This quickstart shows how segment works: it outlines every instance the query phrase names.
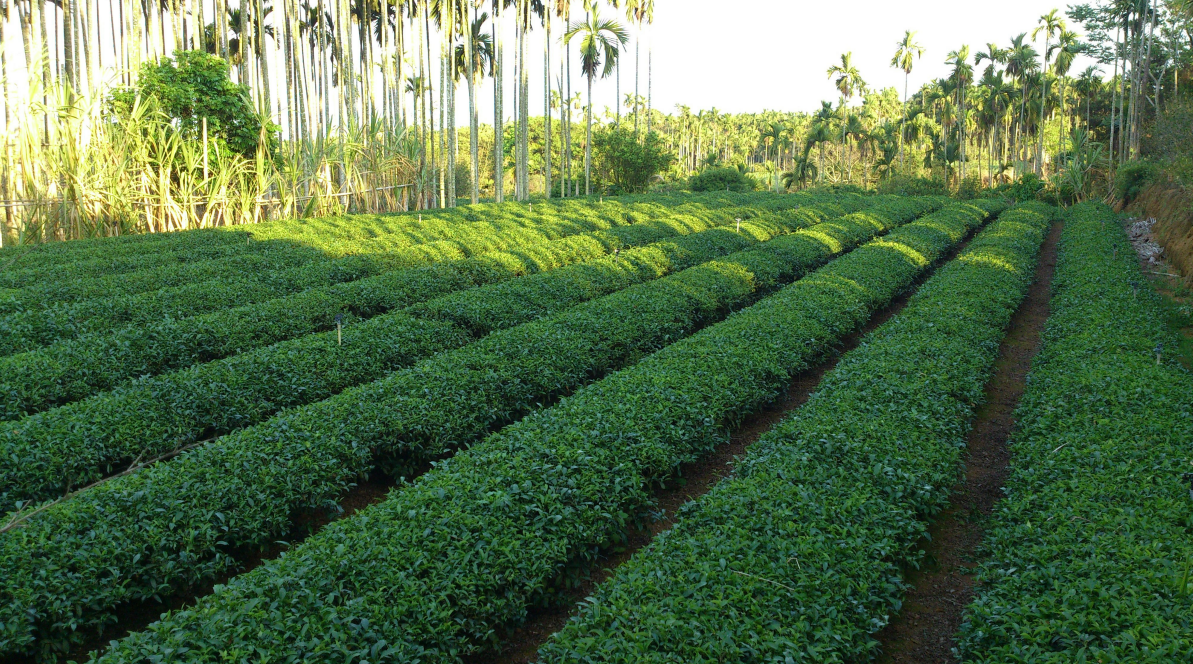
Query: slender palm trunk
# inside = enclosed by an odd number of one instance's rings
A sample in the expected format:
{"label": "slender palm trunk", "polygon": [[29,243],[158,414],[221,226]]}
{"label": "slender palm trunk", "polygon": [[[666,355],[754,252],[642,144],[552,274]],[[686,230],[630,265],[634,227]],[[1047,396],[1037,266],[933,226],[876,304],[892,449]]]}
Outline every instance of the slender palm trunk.
{"label": "slender palm trunk", "polygon": [[592,118],[592,89],[593,79],[590,75],[588,78],[588,104],[586,118],[585,166],[585,191],[587,196],[591,196],[591,140]]}
{"label": "slender palm trunk", "polygon": [[545,8],[543,18],[545,36],[544,44],[544,177],[545,194],[548,199],[552,197],[552,136],[551,132],[552,118],[550,103],[551,84],[550,75],[551,18],[549,8]]}
{"label": "slender palm trunk", "polygon": [[634,97],[634,126],[635,136],[639,131],[639,118],[640,114],[638,101],[639,97],[640,50],[640,42],[641,24],[639,21],[639,33],[635,40],[635,74]]}
{"label": "slender palm trunk", "polygon": [[905,167],[904,150],[904,138],[907,115],[907,107],[908,87],[909,73],[905,71],[905,86],[903,100],[903,106],[901,116],[901,121],[899,141],[900,171],[903,171]]}
{"label": "slender palm trunk", "polygon": [[494,17],[492,29],[495,52],[494,97],[494,194],[496,202],[504,202],[504,131],[503,108],[504,66],[504,44],[500,28],[501,5],[503,1],[499,0],[494,6]]}
{"label": "slender palm trunk", "polygon": [[62,15],[62,30],[59,34],[62,38],[63,66],[63,78],[72,91],[79,88],[76,76],[75,56],[74,0],[63,0],[61,5]]}

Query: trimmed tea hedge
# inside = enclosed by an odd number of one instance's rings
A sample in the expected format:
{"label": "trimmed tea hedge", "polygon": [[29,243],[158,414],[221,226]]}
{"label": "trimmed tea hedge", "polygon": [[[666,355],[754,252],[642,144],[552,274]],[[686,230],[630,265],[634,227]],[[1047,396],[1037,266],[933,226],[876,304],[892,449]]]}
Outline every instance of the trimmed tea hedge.
{"label": "trimmed tea hedge", "polygon": [[[254,269],[240,269],[237,279],[210,280],[149,292],[136,279],[141,278],[156,279],[148,272],[77,282],[75,292],[108,293],[124,289],[134,294],[44,306],[0,316],[0,356],[31,350],[82,335],[110,333],[125,327],[149,325],[166,318],[177,319],[263,302],[314,288],[325,287],[427,262],[429,252],[438,248],[447,250],[440,258],[459,258],[459,247],[452,243],[433,243],[394,251],[329,260],[320,255],[303,257],[299,266],[279,271],[260,264]],[[704,211],[689,203],[646,222],[653,229],[669,221],[697,229],[726,224],[737,218],[751,218],[761,213],[758,209],[735,207]],[[567,236],[569,231],[588,226],[571,223],[539,226],[532,238],[522,233],[494,237],[484,248],[514,250]],[[184,282],[194,281],[201,268],[221,265],[220,261],[188,266]],[[792,198],[785,209],[767,216],[786,217],[798,213]],[[848,197],[848,206],[853,210],[875,201]],[[236,264],[264,261],[260,255],[237,257]]]}
{"label": "trimmed tea hedge", "polygon": [[[0,311],[27,312],[60,303],[119,295],[134,295],[160,289],[190,285],[202,281],[212,281],[210,288],[228,288],[224,281],[253,281],[264,272],[352,254],[361,254],[368,257],[354,257],[342,262],[347,270],[365,276],[389,269],[422,265],[432,262],[465,258],[486,252],[540,244],[545,241],[629,224],[644,217],[623,213],[610,219],[558,219],[552,216],[534,223],[517,220],[475,224],[442,224],[439,232],[420,235],[392,233],[356,240],[331,239],[306,245],[290,240],[260,242],[244,247],[245,253],[224,259],[166,265],[153,269],[97,278],[86,272],[76,274],[70,265],[52,267],[54,278],[25,288],[14,301],[0,302]],[[700,205],[690,204],[683,211],[699,216],[708,214]],[[107,259],[99,258],[84,264],[102,263]],[[270,258],[267,263],[260,253]]]}
{"label": "trimmed tea hedge", "polygon": [[925,518],[944,507],[957,476],[966,435],[1008,324],[1031,284],[1038,252],[1053,214],[1046,206],[1034,204],[1007,212],[974,239],[957,259],[930,278],[899,315],[873,332],[825,377],[803,408],[763,435],[738,465],[735,476],[720,482],[707,494],[681,508],[675,525],[621,567],[538,653],[543,664],[590,662],[773,661],[870,661],[879,645],[871,637],[899,607],[904,588],[899,566],[918,563],[915,545],[926,532]]}
{"label": "trimmed tea hedge", "polygon": [[[424,244],[439,244],[441,251],[448,250],[465,256],[493,250],[491,240],[495,234],[542,233],[557,240],[558,233],[571,234],[598,230],[679,211],[688,214],[698,214],[733,204],[734,199],[720,195],[688,198],[665,206],[658,201],[629,203],[613,200],[601,203],[589,202],[568,206],[540,205],[537,211],[515,205],[496,205],[485,214],[464,215],[481,223],[464,223],[460,213],[447,210],[419,214],[418,222],[413,215],[355,215],[322,221],[298,220],[251,226],[248,234],[234,230],[248,241],[233,245],[222,241],[211,247],[195,241],[180,249],[157,252],[145,243],[132,252],[101,252],[80,261],[46,260],[44,252],[32,251],[16,263],[24,267],[0,271],[0,288],[32,287],[21,306],[26,310],[55,296],[78,299],[89,290],[78,281],[143,271],[126,284],[108,278],[105,284],[123,294],[195,281],[194,270],[218,270],[220,262],[211,260],[261,251],[290,252],[336,257],[354,253],[386,253]],[[802,193],[794,195],[761,197],[757,194],[737,198],[741,204],[761,203],[766,206],[787,207],[821,194]],[[210,239],[220,239],[218,232],[196,231]],[[240,274],[233,269],[218,273],[232,278]],[[189,265],[196,261],[216,262],[207,266]],[[0,301],[0,312],[14,305]],[[28,265],[41,258],[42,265]]]}
{"label": "trimmed tea hedge", "polygon": [[143,378],[121,388],[0,426],[0,513],[14,508],[14,502],[57,498],[71,487],[85,486],[139,459],[151,459],[177,448],[262,421],[278,411],[323,399],[354,385],[368,382],[441,350],[459,346],[472,340],[451,324],[429,325],[406,314],[452,322],[477,336],[557,313],[573,305],[716,258],[842,213],[835,205],[807,206],[789,222],[747,221],[740,230],[713,229],[621,252],[613,256],[487,286],[468,289],[349,327],[344,345],[338,345],[336,331],[306,336],[160,376]]}
{"label": "trimmed tea hedge", "polygon": [[[473,258],[387,272],[370,278],[312,290],[258,304],[185,319],[170,319],[108,335],[80,337],[34,351],[0,358],[0,420],[12,420],[109,390],[135,377],[157,374],[221,358],[288,339],[333,329],[337,315],[349,314],[348,323],[459,290],[599,257],[624,245],[646,243],[710,228],[728,220],[724,218],[703,219],[679,216],[536,244],[526,244],[508,252],[484,254]],[[814,224],[816,215],[802,215],[799,209],[777,214]],[[430,244],[411,249],[424,252]]]}
{"label": "trimmed tea hedge", "polygon": [[[494,628],[522,619],[528,607],[545,599],[601,547],[615,542],[649,501],[649,484],[723,441],[725,426],[777,396],[794,373],[827,355],[838,340],[899,293],[986,216],[974,207],[953,207],[906,226],[860,248],[751,307],[500,431],[447,461],[377,505],[327,527],[284,556],[236,578],[188,610],[176,612],[146,631],[117,642],[100,661],[164,661],[181,652],[190,661],[261,659],[292,661],[454,660],[494,639]],[[715,261],[702,269],[712,274],[750,273]],[[651,308],[647,302],[623,316],[626,321],[646,316]]]}
{"label": "trimmed tea hedge", "polygon": [[819,263],[844,246],[940,204],[928,201],[904,201],[828,224],[801,243],[794,235],[595,300],[554,317],[497,333],[371,384],[353,388],[323,402],[288,411],[260,425],[232,434],[172,461],[109,481],[34,516],[21,527],[0,535],[0,593],[18,599],[0,608],[0,653],[18,650],[50,652],[84,636],[64,627],[69,622],[81,630],[108,623],[119,602],[156,596],[238,566],[227,549],[268,543],[287,532],[296,509],[325,506],[374,465],[376,450],[395,463],[404,449],[423,455],[465,444],[520,413],[687,334],[698,325],[753,297],[759,287],[799,276],[808,257]]}
{"label": "trimmed tea hedge", "polygon": [[1136,254],[1113,211],[1098,202],[1071,207],[1062,236],[1049,320],[1016,417],[1006,498],[997,505],[987,532],[987,562],[978,569],[978,593],[967,611],[959,642],[963,661],[1055,663],[1084,662],[1193,662],[1193,377],[1173,358],[1176,341],[1166,329],[1158,298],[1139,269]]}

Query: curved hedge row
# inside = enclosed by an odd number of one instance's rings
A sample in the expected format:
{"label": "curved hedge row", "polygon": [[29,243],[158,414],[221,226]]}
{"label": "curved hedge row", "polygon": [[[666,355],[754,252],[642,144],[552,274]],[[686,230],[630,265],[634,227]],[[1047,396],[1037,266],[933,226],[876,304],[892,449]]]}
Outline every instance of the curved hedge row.
{"label": "curved hedge row", "polygon": [[971,418],[979,402],[1006,328],[1032,282],[1037,255],[1053,213],[1039,204],[1007,211],[920,289],[901,313],[871,334],[824,378],[805,406],[766,433],[739,463],[735,474],[680,510],[675,525],[621,567],[540,651],[539,662],[816,661],[870,661],[879,645],[871,637],[899,607],[904,587],[900,565],[917,564],[916,542],[927,532],[924,519],[947,505]]}
{"label": "curved hedge row", "polygon": [[[611,223],[624,223],[626,212],[617,202],[580,211],[570,219],[560,218],[551,207],[541,208],[537,215],[523,216],[512,205],[494,215],[499,219],[476,224],[467,224],[441,219],[414,222],[405,217],[390,217],[378,224],[368,224],[365,219],[381,217],[340,218],[321,233],[286,233],[287,225],[255,228],[243,236],[241,244],[218,243],[210,248],[201,243],[178,250],[103,253],[81,260],[43,260],[43,265],[25,266],[0,272],[0,287],[33,287],[30,295],[41,294],[46,286],[55,285],[70,294],[71,282],[145,271],[161,280],[161,287],[185,283],[191,263],[254,253],[268,249],[279,251],[298,251],[321,256],[339,256],[362,252],[379,253],[437,241],[452,241],[465,251],[478,243],[483,246],[487,235],[529,230],[544,224],[579,223],[589,231],[606,227]],[[235,276],[235,272],[227,271],[219,275]],[[217,239],[219,234],[207,234],[210,239]]]}
{"label": "curved hedge row", "polygon": [[303,247],[280,244],[272,244],[259,250],[228,256],[169,265],[156,268],[97,277],[72,277],[42,280],[27,287],[11,291],[11,297],[0,298],[0,315],[21,315],[32,314],[51,306],[91,299],[132,295],[165,288],[176,287],[238,275],[257,274],[296,267],[311,261],[324,261],[328,259],[319,251]]}
{"label": "curved hedge row", "polygon": [[[522,619],[529,606],[544,600],[602,546],[615,543],[649,501],[649,484],[723,441],[725,426],[777,396],[793,375],[831,352],[834,344],[907,286],[986,215],[973,208],[954,207],[903,227],[858,249],[757,304],[502,430],[430,471],[383,502],[327,527],[284,556],[238,577],[195,605],[115,644],[99,661],[167,661],[180,652],[190,661],[261,659],[292,661],[453,660],[495,638],[494,628]],[[704,270],[729,274],[734,268],[714,262]],[[647,314],[648,307],[633,310],[627,321]]]}
{"label": "curved hedge row", "polygon": [[[130,295],[93,299],[32,309],[0,317],[0,356],[27,351],[86,334],[101,334],[136,325],[147,325],[165,318],[181,318],[264,302],[306,290],[364,278],[392,270],[426,263],[430,250],[445,250],[434,259],[460,258],[473,252],[458,253],[461,248],[452,243],[429,243],[392,252],[334,259],[305,259],[300,266],[277,272],[262,266],[234,280],[215,280],[152,292],[143,292],[143,288],[129,286]],[[751,218],[761,212],[753,208],[731,207],[706,212],[688,204],[659,215],[654,222],[672,220],[686,222],[697,228],[729,223],[738,217]],[[569,223],[565,225],[542,225],[533,237],[525,233],[498,235],[482,247],[474,242],[472,249],[511,250],[521,246],[534,246],[548,240],[566,236],[580,225]],[[79,287],[100,288],[97,292],[112,290],[105,283],[121,277],[82,282]],[[849,205],[863,205],[870,201],[851,201]],[[788,215],[793,211],[788,209],[777,214]],[[132,278],[140,275],[123,275]]]}
{"label": "curved hedge row", "polygon": [[[1193,376],[1173,358],[1176,341],[1165,327],[1163,313],[1116,215],[1101,202],[1071,207],[1062,236],[1050,317],[1016,417],[1006,498],[997,505],[987,530],[986,561],[978,570],[978,593],[966,612],[959,648],[965,662],[1193,662]],[[1156,345],[1163,344],[1159,364]]]}
{"label": "curved hedge row", "polygon": [[[0,420],[12,420],[109,390],[135,377],[156,374],[233,355],[243,351],[334,328],[337,315],[348,313],[348,323],[458,290],[599,257],[626,244],[642,244],[706,229],[728,221],[724,216],[696,217],[679,216],[613,228],[603,232],[520,246],[515,250],[388,272],[365,279],[307,291],[257,304],[184,319],[169,319],[141,327],[127,328],[112,334],[80,337],[33,351],[0,358]],[[818,218],[795,209],[775,214],[781,218],[814,223]],[[431,245],[423,245],[410,251],[426,251]],[[860,198],[854,204],[862,206],[870,203]]]}
{"label": "curved hedge row", "polygon": [[[465,443],[524,411],[687,334],[698,325],[753,297],[759,285],[799,276],[808,257],[818,262],[841,246],[825,248],[824,232],[801,244],[788,235],[751,249],[589,302],[554,317],[490,335],[477,343],[443,354],[371,384],[353,388],[323,402],[288,411],[260,425],[237,432],[179,458],[103,484],[34,516],[24,526],[0,535],[0,593],[17,599],[0,608],[0,651],[51,651],[83,636],[63,626],[69,621],[83,629],[109,623],[114,607],[123,601],[151,597],[237,567],[227,548],[268,543],[288,531],[295,509],[325,506],[375,463],[375,449],[394,463],[416,438],[423,455]],[[936,203],[907,201],[840,224],[841,244],[912,216]],[[743,265],[765,268],[757,276]],[[835,221],[823,228],[832,238]]]}
{"label": "curved hedge row", "polygon": [[[146,270],[97,278],[90,274],[73,274],[71,265],[47,267],[55,277],[25,288],[17,298],[0,303],[0,311],[23,312],[66,302],[118,295],[131,295],[212,280],[211,288],[222,288],[221,280],[240,279],[268,270],[297,266],[313,260],[323,261],[355,254],[366,255],[373,260],[360,266],[361,258],[350,259],[346,264],[358,271],[375,261],[377,265],[361,275],[378,273],[381,268],[410,267],[436,261],[465,258],[482,253],[532,245],[577,234],[603,230],[643,220],[642,216],[620,213],[608,217],[558,219],[553,216],[531,223],[518,219],[474,224],[442,224],[438,232],[420,234],[393,233],[360,239],[301,243],[292,239],[257,241],[243,248],[246,253],[218,260],[174,263]],[[706,214],[700,206],[693,205],[684,212]],[[272,260],[266,261],[258,253],[266,253]],[[86,262],[103,264],[106,258]]]}
{"label": "curved hedge row", "polygon": [[368,382],[440,350],[461,346],[470,338],[451,325],[429,326],[406,315],[449,321],[477,336],[556,313],[576,304],[700,263],[842,213],[835,205],[804,207],[798,217],[786,222],[747,221],[740,231],[713,229],[625,251],[621,254],[459,292],[349,327],[342,347],[334,331],[307,336],[160,376],[143,378],[125,387],[0,426],[0,513],[14,508],[14,503],[57,498],[73,486],[84,486],[137,460],[154,458],[173,449],[259,422],[280,410],[324,399],[353,385]]}
{"label": "curved hedge row", "polygon": [[[495,233],[513,233],[553,225],[578,226],[590,231],[671,212],[673,207],[654,202],[625,203],[612,199],[606,202],[565,206],[540,204],[537,211],[514,204],[497,205],[484,213],[461,214],[446,210],[414,215],[354,215],[314,223],[303,219],[252,226],[247,234],[239,230],[233,232],[248,241],[233,245],[223,241],[218,232],[205,235],[210,239],[222,240],[212,247],[193,241],[186,247],[161,251],[105,252],[74,262],[62,255],[49,260],[36,252],[29,254],[19,268],[0,271],[0,288],[34,286],[34,296],[46,285],[71,286],[69,282],[145,270],[158,275],[164,285],[186,282],[173,274],[177,269],[185,273],[190,262],[257,252],[266,247],[338,257],[353,253],[382,253],[440,241],[469,255],[488,250],[487,238]],[[688,198],[675,204],[690,213],[731,206],[734,199],[720,195]],[[814,194],[801,193],[793,196],[771,197],[767,204],[781,198],[786,205]],[[744,202],[763,200],[757,194],[739,198]],[[464,215],[480,223],[462,223]],[[31,259],[41,258],[40,265],[28,265]],[[235,276],[230,270],[224,275]]]}

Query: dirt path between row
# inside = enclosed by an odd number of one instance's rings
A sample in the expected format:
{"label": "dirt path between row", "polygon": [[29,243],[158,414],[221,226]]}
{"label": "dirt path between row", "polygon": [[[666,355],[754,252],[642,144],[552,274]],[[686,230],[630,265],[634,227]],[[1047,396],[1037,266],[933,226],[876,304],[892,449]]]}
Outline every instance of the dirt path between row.
{"label": "dirt path between row", "polygon": [[[564,601],[555,606],[531,610],[529,620],[523,625],[501,635],[505,646],[502,651],[465,658],[467,664],[526,664],[533,661],[539,648],[574,615],[579,604],[614,573],[616,569],[663,532],[673,527],[676,512],[682,505],[703,495],[731,472],[734,464],[760,436],[805,402],[815,391],[823,376],[834,368],[842,355],[858,346],[865,336],[900,312],[918,287],[932,275],[931,271],[921,277],[909,291],[873,316],[863,328],[845,338],[833,358],[796,376],[780,399],[748,418],[730,434],[729,442],[698,463],[684,464],[674,482],[655,491],[654,497],[662,518],[652,522],[648,528],[631,532],[627,543],[618,550],[607,553],[584,583],[565,594]],[[940,265],[950,261],[968,245],[968,239],[945,256]]]}
{"label": "dirt path between row", "polygon": [[1041,250],[1033,286],[1014,317],[985,390],[986,402],[978,411],[967,441],[965,481],[955,488],[948,508],[936,519],[929,531],[930,539],[919,542],[926,555],[920,570],[908,572],[907,581],[913,586],[903,603],[903,611],[874,637],[882,644],[881,664],[951,664],[959,660],[953,650],[964,612],[973,595],[976,551],[984,536],[984,523],[1001,495],[1009,464],[1008,439],[1015,426],[1014,411],[1025,390],[1025,380],[1040,343],[1040,337],[1049,312],[1050,292],[1062,224],[1055,223]]}

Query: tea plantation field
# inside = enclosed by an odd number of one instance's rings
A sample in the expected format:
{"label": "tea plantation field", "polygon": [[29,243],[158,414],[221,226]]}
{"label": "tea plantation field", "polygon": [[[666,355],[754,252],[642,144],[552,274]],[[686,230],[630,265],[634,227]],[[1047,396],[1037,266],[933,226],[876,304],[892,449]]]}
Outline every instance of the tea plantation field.
{"label": "tea plantation field", "polygon": [[[814,190],[793,194],[701,194],[478,205],[430,212],[286,222],[0,249],[0,662],[506,662],[519,627],[552,613],[563,625],[529,646],[537,662],[857,662],[884,652],[880,631],[899,614],[929,528],[964,475],[967,437],[979,413],[1005,336],[1033,283],[1049,231],[1062,225],[1047,319],[1010,438],[1005,496],[985,520],[976,586],[956,634],[957,656],[965,662],[1193,662],[1193,378],[1166,350],[1175,348],[1116,214],[1098,202],[1062,210],[1041,203],[884,196]],[[659,495],[785,399],[795,380],[835,360],[803,405],[783,411],[720,479],[688,499],[664,531],[617,557],[660,516]]]}

